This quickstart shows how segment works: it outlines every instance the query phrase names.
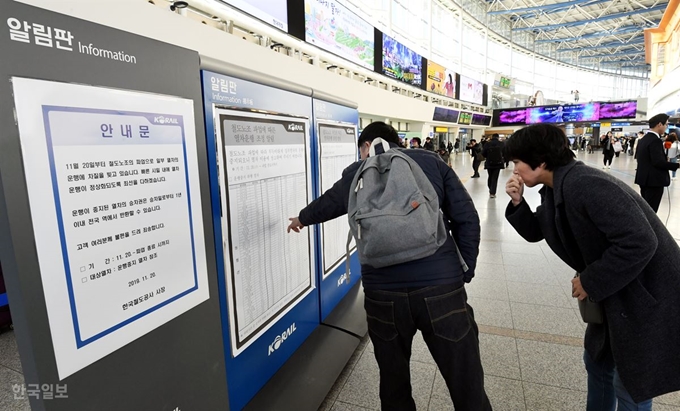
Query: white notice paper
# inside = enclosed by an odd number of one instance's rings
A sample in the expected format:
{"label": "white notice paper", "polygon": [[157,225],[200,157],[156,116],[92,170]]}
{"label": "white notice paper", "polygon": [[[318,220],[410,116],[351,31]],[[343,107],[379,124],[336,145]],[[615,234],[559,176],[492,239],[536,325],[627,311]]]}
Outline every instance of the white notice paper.
{"label": "white notice paper", "polygon": [[[323,193],[330,189],[342,176],[343,170],[356,161],[358,151],[356,125],[352,124],[332,123],[318,123],[318,133],[320,145],[320,170],[321,192]],[[346,258],[346,246],[349,230],[349,226],[346,215],[322,224],[322,240],[324,275],[323,280]],[[355,247],[353,239],[350,251]]]}
{"label": "white notice paper", "polygon": [[12,78],[36,243],[59,376],[62,379],[145,334],[209,298],[192,100],[173,97],[21,78]]}
{"label": "white notice paper", "polygon": [[[226,179],[227,189],[222,188],[223,198],[223,234],[225,241],[225,271],[227,279],[232,349],[232,356],[239,354],[314,289],[312,230],[287,234],[288,218],[296,215],[310,201],[311,185],[309,174],[309,140],[308,119],[233,110],[216,109],[216,127],[223,144],[218,144]],[[223,188],[225,176],[219,178]]]}

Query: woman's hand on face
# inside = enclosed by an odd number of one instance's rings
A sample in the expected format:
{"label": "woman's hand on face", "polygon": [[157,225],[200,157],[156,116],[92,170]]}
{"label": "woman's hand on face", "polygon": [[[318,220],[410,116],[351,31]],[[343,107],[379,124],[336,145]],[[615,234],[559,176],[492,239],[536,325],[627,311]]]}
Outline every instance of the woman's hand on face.
{"label": "woman's hand on face", "polygon": [[516,206],[520,204],[522,200],[524,185],[522,178],[519,175],[513,174],[507,182],[506,185],[506,192],[511,198],[513,205]]}

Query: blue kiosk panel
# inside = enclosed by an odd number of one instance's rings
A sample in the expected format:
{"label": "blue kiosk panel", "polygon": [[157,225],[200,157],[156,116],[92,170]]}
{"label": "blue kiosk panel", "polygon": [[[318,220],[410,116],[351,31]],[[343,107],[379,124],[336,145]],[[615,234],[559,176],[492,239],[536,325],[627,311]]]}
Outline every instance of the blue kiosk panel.
{"label": "blue kiosk panel", "polygon": [[[358,137],[357,126],[360,118],[357,109],[314,98],[313,102],[314,112],[314,131],[317,148],[318,179],[316,183],[319,195],[332,187],[335,182],[341,178],[343,170],[358,159],[358,150],[357,143]],[[350,275],[346,274],[346,245],[349,229],[346,215],[322,224],[317,233],[319,246],[318,255],[319,290],[321,307],[320,315],[323,322],[347,293],[360,279],[360,266],[354,243],[351,244]]]}
{"label": "blue kiosk panel", "polygon": [[290,217],[294,217],[314,196],[313,174],[316,167],[311,153],[316,151],[311,135],[312,97],[204,70],[202,76],[211,192],[223,333],[230,404],[230,409],[241,410],[300,346],[319,324],[319,295],[317,291],[315,229],[311,227],[298,233],[285,233]]}

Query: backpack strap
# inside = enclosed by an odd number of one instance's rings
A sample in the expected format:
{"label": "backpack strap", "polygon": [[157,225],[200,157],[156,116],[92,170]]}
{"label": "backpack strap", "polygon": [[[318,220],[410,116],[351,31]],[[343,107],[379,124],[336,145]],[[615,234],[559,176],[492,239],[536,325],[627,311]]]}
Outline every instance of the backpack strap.
{"label": "backpack strap", "polygon": [[390,146],[388,142],[379,137],[376,137],[372,142],[369,151],[369,155],[370,157],[374,157],[376,155],[375,148],[378,145],[382,145],[383,150],[385,153],[390,150]]}

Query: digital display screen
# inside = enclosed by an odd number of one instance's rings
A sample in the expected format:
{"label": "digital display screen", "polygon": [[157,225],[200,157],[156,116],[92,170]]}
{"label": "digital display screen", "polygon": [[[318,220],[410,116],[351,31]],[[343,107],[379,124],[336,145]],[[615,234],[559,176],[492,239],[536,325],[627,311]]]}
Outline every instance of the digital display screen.
{"label": "digital display screen", "polygon": [[486,115],[480,114],[473,114],[471,123],[472,125],[476,125],[489,126],[491,118],[491,117]]}
{"label": "digital display screen", "polygon": [[359,17],[337,1],[329,0],[305,0],[305,39],[308,43],[313,44],[331,53],[335,54],[363,67],[373,70],[374,66],[374,27]]}
{"label": "digital display screen", "polygon": [[383,50],[382,73],[391,78],[410,84],[417,86],[421,86],[422,82],[422,56],[397,41],[389,36],[383,34]]}
{"label": "digital display screen", "polygon": [[603,119],[633,118],[635,118],[637,109],[637,101],[627,101],[623,102],[600,103],[599,119]]}
{"label": "digital display screen", "polygon": [[287,0],[221,0],[225,3],[228,4],[253,16],[284,31],[288,31],[288,19]]}
{"label": "digital display screen", "polygon": [[527,109],[526,124],[546,123],[580,122],[585,121],[597,121],[599,118],[600,103],[585,103],[581,104],[549,105],[550,106],[532,107]]}
{"label": "digital display screen", "polygon": [[433,121],[438,121],[455,123],[458,121],[460,112],[458,110],[454,110],[441,107],[435,107],[433,118]]}
{"label": "digital display screen", "polygon": [[472,114],[470,113],[465,112],[461,112],[459,117],[458,124],[466,125],[470,125],[472,120]]}
{"label": "digital display screen", "polygon": [[498,117],[498,125],[507,125],[526,124],[527,109],[523,108],[522,109],[510,110],[503,110],[499,112]]}
{"label": "digital display screen", "polygon": [[483,101],[484,93],[483,91],[484,85],[483,83],[465,76],[461,75],[460,78],[460,90],[459,99],[474,104],[483,105]]}
{"label": "digital display screen", "polygon": [[500,87],[505,88],[509,88],[511,83],[511,79],[506,77],[502,77],[501,75],[500,79],[499,84]]}
{"label": "digital display screen", "polygon": [[453,98],[455,97],[456,79],[456,73],[440,65],[428,60],[427,69],[427,73],[426,90],[438,94]]}

